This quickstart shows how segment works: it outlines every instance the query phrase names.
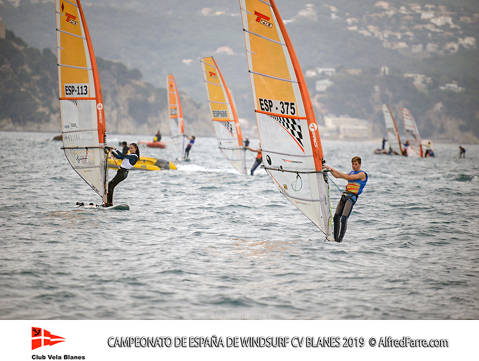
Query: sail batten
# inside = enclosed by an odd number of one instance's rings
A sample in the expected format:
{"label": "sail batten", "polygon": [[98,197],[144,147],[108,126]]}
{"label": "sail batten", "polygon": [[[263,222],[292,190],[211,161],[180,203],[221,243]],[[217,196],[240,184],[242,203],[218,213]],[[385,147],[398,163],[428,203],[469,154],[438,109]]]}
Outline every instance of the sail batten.
{"label": "sail batten", "polygon": [[321,230],[328,238],[331,234],[331,215],[329,197],[329,186],[327,177],[322,173],[324,158],[318,127],[306,83],[291,41],[274,1],[248,0],[239,0],[243,25],[243,31],[253,98],[265,170],[277,185],[281,193]]}
{"label": "sail batten", "polygon": [[208,97],[210,111],[218,143],[218,147],[225,157],[236,170],[243,175],[247,174],[246,163],[246,150],[243,145],[242,134],[238,116],[232,95],[214,58],[212,57],[206,57],[201,59],[203,77]]}
{"label": "sail batten", "polygon": [[106,200],[107,165],[104,147],[105,137],[105,125],[103,105],[100,82],[93,47],[86,23],[85,17],[79,0],[74,1],[56,0],[57,61],[62,138],[65,155],[71,166],[100,197]]}

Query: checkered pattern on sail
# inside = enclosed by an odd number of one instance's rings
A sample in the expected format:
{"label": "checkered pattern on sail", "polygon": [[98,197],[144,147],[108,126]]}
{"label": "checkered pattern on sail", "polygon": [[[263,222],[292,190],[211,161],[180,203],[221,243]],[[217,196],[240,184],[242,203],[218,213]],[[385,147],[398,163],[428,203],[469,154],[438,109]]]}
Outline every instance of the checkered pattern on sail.
{"label": "checkered pattern on sail", "polygon": [[223,122],[222,122],[227,130],[232,136],[233,134],[233,127],[232,122],[225,121]]}
{"label": "checkered pattern on sail", "polygon": [[304,146],[303,141],[303,135],[301,127],[300,123],[299,125],[299,120],[289,118],[274,116],[270,116],[282,125],[302,146]]}

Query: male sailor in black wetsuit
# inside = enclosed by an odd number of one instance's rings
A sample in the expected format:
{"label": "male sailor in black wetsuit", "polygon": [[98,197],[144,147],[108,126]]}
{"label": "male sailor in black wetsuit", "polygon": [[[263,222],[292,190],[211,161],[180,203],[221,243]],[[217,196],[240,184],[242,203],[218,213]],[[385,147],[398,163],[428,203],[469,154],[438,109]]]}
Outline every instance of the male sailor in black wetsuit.
{"label": "male sailor in black wetsuit", "polygon": [[115,176],[108,184],[107,201],[104,205],[105,207],[109,207],[113,205],[113,195],[114,189],[119,183],[127,178],[129,170],[134,167],[134,166],[139,159],[140,158],[140,154],[138,146],[136,143],[130,143],[129,150],[130,154],[124,154],[116,150],[112,150],[112,156],[118,159],[122,159],[121,165]]}
{"label": "male sailor in black wetsuit", "polygon": [[325,166],[335,178],[342,178],[348,180],[348,183],[337,206],[335,214],[333,219],[334,223],[334,238],[336,242],[341,242],[345,234],[347,226],[347,220],[351,213],[353,207],[357,201],[359,196],[362,192],[368,180],[368,176],[366,172],[361,169],[361,159],[358,155],[352,158],[352,171],[347,174],[341,172],[328,166]]}

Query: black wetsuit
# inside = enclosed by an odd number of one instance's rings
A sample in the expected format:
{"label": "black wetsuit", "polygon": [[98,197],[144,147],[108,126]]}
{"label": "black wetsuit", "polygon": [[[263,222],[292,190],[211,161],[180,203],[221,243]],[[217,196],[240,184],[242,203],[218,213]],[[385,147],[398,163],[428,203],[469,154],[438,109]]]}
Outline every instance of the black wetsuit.
{"label": "black wetsuit", "polygon": [[333,218],[334,228],[334,238],[336,242],[341,242],[343,239],[346,232],[347,226],[347,220],[351,213],[353,207],[357,201],[359,196],[360,195],[368,180],[368,174],[362,170],[357,171],[351,171],[348,175],[363,173],[366,175],[365,180],[361,180],[361,179],[349,181],[348,185],[346,187],[346,191],[342,195],[341,199],[338,203],[335,214]]}
{"label": "black wetsuit", "polygon": [[[113,196],[114,188],[121,182],[127,178],[129,170],[125,168],[120,167],[115,176],[108,184],[107,202],[106,206],[111,206],[113,203]],[[136,154],[128,155],[123,154],[119,152],[115,153],[113,150],[112,154],[115,158],[120,159],[128,159],[129,163],[132,166],[137,163],[138,157]]]}
{"label": "black wetsuit", "polygon": [[259,166],[262,162],[262,152],[259,152],[251,169],[250,172],[251,175],[254,175],[254,172]]}
{"label": "black wetsuit", "polygon": [[336,242],[341,242],[346,232],[347,226],[347,220],[350,215],[354,205],[359,197],[354,194],[348,192],[344,192],[337,206],[335,214],[333,219],[334,223],[334,238]]}
{"label": "black wetsuit", "polygon": [[195,143],[195,139],[191,139],[185,149],[185,153],[184,158],[187,159],[189,158],[189,153],[191,149],[193,144]]}

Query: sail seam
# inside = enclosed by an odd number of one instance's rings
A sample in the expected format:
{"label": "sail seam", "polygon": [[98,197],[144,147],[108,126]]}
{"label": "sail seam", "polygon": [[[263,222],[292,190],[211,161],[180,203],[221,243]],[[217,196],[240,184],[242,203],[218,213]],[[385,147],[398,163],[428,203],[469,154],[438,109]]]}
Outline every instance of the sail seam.
{"label": "sail seam", "polygon": [[221,85],[216,83],[211,82],[206,80],[205,82],[209,84],[214,85],[220,87],[221,87]]}
{"label": "sail seam", "polygon": [[298,83],[295,81],[291,80],[278,77],[277,77],[270,75],[262,73],[251,71],[253,70],[249,70],[249,73],[253,73],[252,74],[266,77],[281,81],[292,83]]}
{"label": "sail seam", "polygon": [[75,130],[63,131],[62,129],[62,133],[65,134],[70,133],[87,132],[95,131],[96,133],[97,129],[82,129],[80,130]]}
{"label": "sail seam", "polygon": [[262,151],[265,153],[268,153],[282,155],[286,156],[297,157],[308,158],[312,156],[311,154],[291,154],[279,152],[267,150],[263,149]]}
{"label": "sail seam", "polygon": [[248,30],[243,28],[243,31],[256,36],[263,39],[277,44],[282,46],[286,46],[285,44],[280,42],[281,41],[274,40],[265,36],[259,34],[254,32],[252,32]]}
{"label": "sail seam", "polygon": [[79,7],[74,3],[70,2],[72,1],[66,0],[62,0],[68,3],[77,8]]}
{"label": "sail seam", "polygon": [[72,68],[76,69],[85,70],[91,71],[93,69],[88,67],[83,67],[71,65],[63,64],[57,64],[58,66]]}
{"label": "sail seam", "polygon": [[72,36],[78,38],[85,40],[85,37],[71,33],[57,28],[56,30],[59,32]]}

